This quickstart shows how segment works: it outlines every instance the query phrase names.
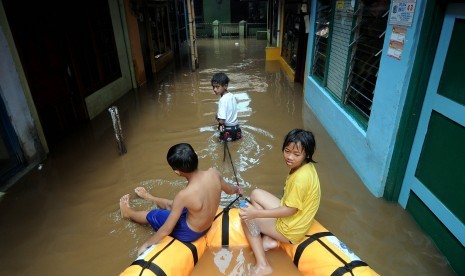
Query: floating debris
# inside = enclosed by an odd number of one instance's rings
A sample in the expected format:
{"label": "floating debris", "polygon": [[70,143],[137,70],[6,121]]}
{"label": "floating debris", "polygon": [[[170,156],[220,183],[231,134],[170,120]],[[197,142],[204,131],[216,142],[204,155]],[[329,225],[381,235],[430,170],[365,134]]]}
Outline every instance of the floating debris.
{"label": "floating debris", "polygon": [[110,112],[112,120],[116,138],[120,155],[127,153],[127,149],[126,148],[123,137],[122,129],[119,116],[118,109],[116,106],[113,106],[108,109],[109,113]]}

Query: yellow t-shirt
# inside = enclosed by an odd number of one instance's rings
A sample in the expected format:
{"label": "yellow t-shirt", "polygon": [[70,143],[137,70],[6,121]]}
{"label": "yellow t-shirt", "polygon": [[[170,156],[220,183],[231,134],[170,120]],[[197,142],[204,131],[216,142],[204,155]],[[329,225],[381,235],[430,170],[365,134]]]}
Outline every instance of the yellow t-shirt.
{"label": "yellow t-shirt", "polygon": [[286,206],[296,208],[297,212],[290,217],[278,218],[276,222],[276,230],[292,242],[297,243],[301,241],[310,228],[312,221],[318,209],[320,203],[321,193],[319,179],[313,163],[307,163],[291,174],[287,176],[284,190],[284,194],[281,200],[280,206]]}

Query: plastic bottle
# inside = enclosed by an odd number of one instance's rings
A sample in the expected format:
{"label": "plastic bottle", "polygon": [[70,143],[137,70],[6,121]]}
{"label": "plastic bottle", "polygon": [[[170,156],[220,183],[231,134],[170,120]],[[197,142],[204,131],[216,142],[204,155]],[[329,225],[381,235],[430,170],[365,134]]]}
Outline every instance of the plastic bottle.
{"label": "plastic bottle", "polygon": [[[260,235],[260,229],[259,227],[253,219],[249,219],[251,220],[246,220],[245,222],[252,236],[256,236]],[[241,200],[240,203],[240,207],[247,207],[246,202],[245,200]]]}

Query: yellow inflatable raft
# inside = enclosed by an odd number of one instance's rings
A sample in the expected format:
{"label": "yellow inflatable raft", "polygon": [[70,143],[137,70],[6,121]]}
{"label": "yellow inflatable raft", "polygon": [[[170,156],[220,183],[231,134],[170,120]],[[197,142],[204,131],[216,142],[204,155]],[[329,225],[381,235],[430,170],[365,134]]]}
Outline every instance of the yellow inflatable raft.
{"label": "yellow inflatable raft", "polygon": [[298,244],[290,244],[280,243],[279,247],[283,249],[290,257],[303,275],[329,275],[333,276],[352,275],[379,275],[357,256],[342,242],[325,228],[318,222],[318,221],[314,220],[305,239]]}
{"label": "yellow inflatable raft", "polygon": [[210,229],[205,236],[207,245],[210,248],[220,247],[237,246],[249,247],[248,241],[244,233],[239,216],[239,208],[226,208],[222,209],[219,209],[216,218],[213,223]]}
{"label": "yellow inflatable raft", "polygon": [[[153,249],[149,249],[121,274],[125,276],[130,275],[187,275],[193,270],[197,259],[203,255],[206,247],[213,248],[235,246],[249,246],[242,228],[238,208],[220,208],[212,227],[206,235],[193,243],[183,243],[168,236]],[[300,244],[286,244],[282,243],[278,246],[286,252],[303,275],[332,275],[336,276],[349,275],[379,275],[364,262],[362,261],[340,241],[318,222],[314,220],[305,239]]]}
{"label": "yellow inflatable raft", "polygon": [[143,253],[127,268],[120,274],[121,276],[140,275],[149,276],[156,275],[160,276],[165,275],[175,275],[186,276],[190,274],[198,260],[204,253],[206,248],[206,241],[203,237],[194,242],[190,243],[182,242],[169,236],[163,239],[160,243],[152,246]]}

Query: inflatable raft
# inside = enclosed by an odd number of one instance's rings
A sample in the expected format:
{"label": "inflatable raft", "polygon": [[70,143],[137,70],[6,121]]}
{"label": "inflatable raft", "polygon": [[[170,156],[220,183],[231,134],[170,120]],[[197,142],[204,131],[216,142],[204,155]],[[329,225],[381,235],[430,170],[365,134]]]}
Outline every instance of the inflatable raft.
{"label": "inflatable raft", "polygon": [[[220,208],[212,227],[206,235],[193,243],[185,243],[171,237],[165,237],[160,243],[149,248],[142,254],[127,268],[120,275],[124,276],[135,275],[190,275],[197,261],[201,258],[207,247],[211,248],[235,246],[248,247],[249,245],[242,228],[238,208]],[[279,248],[285,251],[303,275],[379,275],[357,256],[343,243],[322,226],[318,221],[314,220],[308,233],[303,241],[298,244],[280,244]]]}

